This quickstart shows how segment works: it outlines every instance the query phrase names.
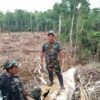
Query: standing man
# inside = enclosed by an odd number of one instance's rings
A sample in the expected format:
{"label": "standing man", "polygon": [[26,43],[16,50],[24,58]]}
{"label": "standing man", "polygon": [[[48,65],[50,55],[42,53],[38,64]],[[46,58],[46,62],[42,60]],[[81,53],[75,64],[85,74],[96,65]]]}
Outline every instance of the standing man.
{"label": "standing man", "polygon": [[49,76],[50,83],[47,85],[52,86],[53,84],[53,72],[54,70],[58,78],[60,85],[61,89],[65,89],[64,88],[63,78],[61,72],[62,59],[62,55],[61,48],[59,43],[55,41],[54,36],[54,32],[53,31],[49,31],[48,34],[48,42],[44,43],[43,47],[42,45],[41,59],[41,66],[43,66],[43,59],[45,55],[46,68],[48,72]]}
{"label": "standing man", "polygon": [[2,73],[0,76],[0,90],[2,94],[3,98],[3,100],[25,100],[25,98],[27,94],[24,90],[24,88],[22,82],[17,74],[18,74],[18,65],[16,61],[14,60],[10,60],[12,61],[7,61],[3,66],[6,71],[7,72]]}

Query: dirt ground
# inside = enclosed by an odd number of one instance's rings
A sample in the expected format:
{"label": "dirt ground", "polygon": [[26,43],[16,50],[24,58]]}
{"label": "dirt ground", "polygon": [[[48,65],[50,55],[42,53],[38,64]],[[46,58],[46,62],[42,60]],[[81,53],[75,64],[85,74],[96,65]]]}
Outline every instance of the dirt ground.
{"label": "dirt ground", "polygon": [[[46,43],[47,39],[47,34],[46,32],[42,33],[44,32],[37,32],[39,33],[35,32],[34,33],[28,32],[13,32],[9,33],[0,33],[0,65],[1,65],[8,59],[12,59],[12,58],[16,60],[16,62],[17,60],[20,66],[19,67],[19,74],[21,77],[24,83],[29,85],[33,87],[34,87],[33,83],[34,79],[34,77],[38,78],[39,76],[36,71],[36,73],[33,72],[39,67],[40,61],[40,56],[41,48],[45,41]],[[62,69],[63,71],[67,69],[71,66],[73,65],[73,61],[74,61],[70,56],[67,51],[69,50],[66,49],[66,45],[63,45],[63,43],[61,43],[63,55],[63,62]],[[0,68],[0,71],[2,71],[2,68]],[[29,87],[29,86],[25,86],[28,87]]]}
{"label": "dirt ground", "polygon": [[40,60],[40,53],[42,45],[46,40],[47,36],[46,33],[38,32],[40,33],[34,32],[36,33],[24,32],[19,33],[15,32],[17,33],[0,33],[0,65],[1,65],[8,59],[12,59],[12,58],[18,61],[20,65],[20,70],[21,68],[20,72],[21,76],[22,77],[24,81],[31,80],[29,79],[33,77],[29,74],[31,73],[30,71],[34,70],[34,68],[38,67]]}
{"label": "dirt ground", "polygon": [[33,60],[39,57],[40,50],[41,52],[41,47],[44,41],[45,43],[46,39],[46,33],[41,33],[43,32],[37,33],[32,33],[25,32],[21,33],[0,33],[0,64],[8,58],[13,58],[21,62],[22,61],[28,59],[26,60],[30,60],[33,62],[35,61]]}
{"label": "dirt ground", "polygon": [[[18,61],[19,63],[19,74],[23,81],[26,89],[29,91],[33,88],[34,88],[35,85],[39,83],[40,84],[38,79],[42,76],[38,73],[34,71],[39,67],[40,61],[40,56],[41,48],[45,41],[47,41],[47,33],[39,32],[38,33],[36,32],[33,33],[29,32],[14,32],[12,33],[0,33],[0,66],[7,60],[8,59],[12,59],[12,58]],[[86,76],[84,85],[85,84],[86,84],[90,78],[91,74],[92,76],[92,80],[96,81],[99,80],[100,80],[100,63],[92,63],[85,66],[80,66],[78,67],[78,65],[75,67],[80,68],[78,70],[78,71],[81,76],[81,77],[85,77]],[[67,70],[72,66],[74,66],[75,62],[75,60],[69,55],[68,50],[68,46],[67,48],[66,44],[61,43],[63,55],[63,60],[62,71],[66,71]],[[58,88],[59,85],[55,84],[53,87],[53,90]],[[44,90],[48,89],[48,85],[47,88],[45,85]],[[55,83],[58,83],[58,81],[56,78]],[[0,67],[0,73],[2,70],[2,68]],[[96,70],[96,71],[94,70],[95,68]],[[82,79],[84,78],[80,78]]]}

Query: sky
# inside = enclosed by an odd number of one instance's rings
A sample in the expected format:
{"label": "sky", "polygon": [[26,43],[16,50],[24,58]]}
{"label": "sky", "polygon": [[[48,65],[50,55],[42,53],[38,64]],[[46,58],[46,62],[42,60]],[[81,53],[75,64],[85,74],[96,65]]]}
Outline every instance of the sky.
{"label": "sky", "polygon": [[[5,11],[9,11],[14,12],[15,9],[21,9],[26,10],[31,12],[38,11],[47,11],[48,9],[52,9],[53,5],[57,2],[59,3],[62,1],[60,0],[0,0],[0,11],[7,12]],[[89,1],[91,4],[90,8],[91,7],[92,8],[99,7],[100,9],[100,0],[89,0]]]}
{"label": "sky", "polygon": [[91,3],[90,7],[93,8],[100,8],[100,0],[89,0],[90,5]]}

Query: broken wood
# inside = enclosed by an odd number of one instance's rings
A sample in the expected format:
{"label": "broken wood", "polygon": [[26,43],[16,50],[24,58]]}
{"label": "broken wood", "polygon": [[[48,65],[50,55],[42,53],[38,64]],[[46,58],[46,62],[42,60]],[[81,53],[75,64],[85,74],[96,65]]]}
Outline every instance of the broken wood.
{"label": "broken wood", "polygon": [[75,90],[75,82],[74,78],[76,73],[76,68],[70,68],[69,70],[63,73],[64,84],[65,88],[63,91],[60,91],[59,87],[58,89],[59,85],[60,84],[55,83],[55,84],[57,88],[55,88],[52,86],[50,90],[50,92],[47,97],[48,99],[46,100],[55,100],[53,99],[58,100],[72,100],[73,95]]}

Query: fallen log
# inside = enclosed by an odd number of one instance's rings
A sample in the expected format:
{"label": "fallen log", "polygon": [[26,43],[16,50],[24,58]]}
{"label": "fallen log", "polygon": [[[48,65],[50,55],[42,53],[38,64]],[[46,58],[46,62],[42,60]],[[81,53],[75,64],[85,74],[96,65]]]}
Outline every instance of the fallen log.
{"label": "fallen log", "polygon": [[64,81],[65,90],[61,91],[60,92],[58,86],[59,88],[59,84],[55,83],[55,85],[50,88],[50,91],[48,95],[46,100],[72,100],[73,95],[75,90],[75,82],[74,78],[76,73],[76,68],[70,68],[69,70],[63,73],[63,77]]}

